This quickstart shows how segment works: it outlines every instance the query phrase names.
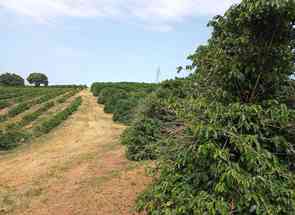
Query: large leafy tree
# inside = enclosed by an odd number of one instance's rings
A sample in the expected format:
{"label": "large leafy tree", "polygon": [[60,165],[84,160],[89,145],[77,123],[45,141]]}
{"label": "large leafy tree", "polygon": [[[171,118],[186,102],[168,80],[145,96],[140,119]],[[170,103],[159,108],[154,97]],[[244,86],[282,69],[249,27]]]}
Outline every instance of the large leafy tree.
{"label": "large leafy tree", "polygon": [[32,73],[28,76],[27,81],[31,84],[33,84],[38,87],[39,86],[43,84],[44,86],[48,86],[48,78],[45,74],[41,73]]}
{"label": "large leafy tree", "polygon": [[267,99],[277,98],[285,88],[287,82],[294,71],[295,53],[295,34],[294,23],[295,9],[293,0],[289,1],[285,0],[278,1],[272,0],[244,0],[241,4],[234,6],[227,11],[224,16],[217,16],[208,24],[214,29],[212,37],[207,46],[201,46],[193,55],[189,57],[192,61],[201,80],[205,82],[207,86],[211,86],[214,91],[219,88],[225,97],[234,99],[242,102],[251,103]]}
{"label": "large leafy tree", "polygon": [[193,62],[190,68],[194,68],[193,81],[199,94],[200,98],[187,100],[176,110],[178,117],[185,121],[186,128],[181,137],[167,141],[171,145],[159,167],[156,182],[141,198],[138,207],[144,209],[150,214],[174,215],[212,214],[216,215],[251,214],[295,214],[295,179],[294,175],[295,149],[294,125],[295,113],[284,104],[286,95],[289,90],[290,77],[294,73],[295,47],[295,0],[243,0],[240,4],[232,6],[224,15],[215,17],[209,25],[213,27],[213,34],[207,45],[199,47],[197,51],[189,57]]}
{"label": "large leafy tree", "polygon": [[22,77],[16,74],[10,73],[7,73],[0,75],[0,85],[7,86],[23,86],[25,85],[24,80]]}

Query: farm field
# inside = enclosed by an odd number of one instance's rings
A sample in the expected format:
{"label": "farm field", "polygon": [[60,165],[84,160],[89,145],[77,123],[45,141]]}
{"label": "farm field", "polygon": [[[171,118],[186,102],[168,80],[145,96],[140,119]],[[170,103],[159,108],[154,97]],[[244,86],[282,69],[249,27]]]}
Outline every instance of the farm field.
{"label": "farm field", "polygon": [[1,95],[0,102],[7,105],[1,107],[0,116],[0,150],[10,150],[35,137],[41,136],[43,134],[47,133],[63,121],[79,107],[82,101],[81,97],[77,96],[82,89],[83,88],[53,88],[55,87],[37,88],[25,87],[19,88],[1,87],[0,89]]}
{"label": "farm field", "polygon": [[136,196],[150,181],[145,172],[145,163],[137,163],[129,161],[125,158],[124,148],[118,141],[121,133],[125,129],[124,125],[113,123],[111,114],[104,114],[102,106],[97,105],[96,99],[86,89],[75,95],[82,97],[83,102],[76,113],[57,129],[48,134],[33,140],[29,146],[20,147],[8,154],[3,154],[0,158],[0,208],[1,214],[122,214],[134,214],[132,210]]}
{"label": "farm field", "polygon": [[[107,3],[113,7],[104,7],[106,2],[87,1],[82,3],[72,1],[48,3],[21,1],[17,4],[7,1],[0,6],[55,24],[58,19],[62,19],[63,37],[41,28],[47,42],[40,44],[44,37],[37,33],[36,44],[25,46],[20,42],[30,42],[26,35],[12,47],[6,46],[8,56],[15,50],[24,61],[6,61],[3,68],[18,66],[24,72],[0,74],[0,215],[207,215],[295,215],[295,0],[262,0],[218,1],[210,0],[201,5],[194,1],[141,1],[130,7],[133,1],[122,4],[121,0]],[[168,69],[184,50],[192,42],[201,44],[189,54],[183,64],[174,67],[174,73],[168,73]],[[191,28],[193,21],[197,23],[213,12],[219,13],[207,22],[208,30]],[[27,57],[16,49],[35,46],[46,54],[37,57],[28,52]],[[37,66],[46,65],[47,73],[28,72],[33,60],[38,60]],[[34,5],[43,13],[49,17],[35,16],[29,8]],[[120,18],[120,23],[111,18],[115,30],[107,24],[107,14]],[[50,84],[83,82],[91,85],[55,85]],[[120,27],[123,22],[127,22],[136,28]],[[155,71],[150,68],[157,63],[164,64]],[[144,33],[137,32],[141,24],[146,27]],[[149,30],[161,31],[161,37],[156,31],[150,35]],[[207,42],[201,41],[205,36],[209,38]],[[140,23],[131,18],[143,19]],[[77,23],[79,17],[86,21]],[[17,8],[22,2],[26,2],[21,8]],[[61,28],[52,28],[58,33]],[[6,39],[15,38],[8,34]],[[114,7],[118,3],[122,9]],[[97,22],[103,17],[104,22]],[[92,20],[90,25],[86,20]]]}

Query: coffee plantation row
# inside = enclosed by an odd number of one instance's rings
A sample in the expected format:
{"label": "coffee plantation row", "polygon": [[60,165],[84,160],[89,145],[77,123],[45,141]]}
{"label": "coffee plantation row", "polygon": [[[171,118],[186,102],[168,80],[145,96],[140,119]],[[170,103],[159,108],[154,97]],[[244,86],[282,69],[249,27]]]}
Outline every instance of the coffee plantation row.
{"label": "coffee plantation row", "polygon": [[294,95],[295,49],[295,2],[288,0],[242,0],[240,4],[234,5],[222,16],[216,16],[209,24],[214,31],[207,45],[200,46],[188,59],[193,62],[185,68],[191,73],[187,78],[171,80],[146,88],[146,84],[134,83],[93,84],[92,93],[98,97],[98,103],[105,104],[105,111],[114,113],[114,120],[130,125],[121,137],[121,141],[126,147],[127,157],[131,160],[156,160],[154,171],[154,181],[137,200],[137,209],[151,215],[227,215],[231,214],[244,215],[248,214],[263,215],[295,215],[295,112],[289,101]]}
{"label": "coffee plantation row", "polygon": [[32,87],[0,87],[1,96],[0,100],[0,104],[7,104],[1,106],[0,115],[0,151],[12,149],[31,140],[35,137],[37,137],[48,132],[60,124],[70,116],[74,112],[78,109],[82,102],[82,98],[76,95],[86,87],[82,86],[75,86],[61,87],[55,86],[53,87],[42,87],[38,88]]}
{"label": "coffee plantation row", "polygon": [[138,83],[121,82],[119,83],[94,83],[91,88],[91,90],[94,96],[97,96],[98,100],[96,101],[100,104],[104,104],[104,111],[107,113],[113,113],[113,121],[117,122],[129,124],[133,121],[136,108],[142,102],[146,96],[155,90],[158,86],[158,84]]}

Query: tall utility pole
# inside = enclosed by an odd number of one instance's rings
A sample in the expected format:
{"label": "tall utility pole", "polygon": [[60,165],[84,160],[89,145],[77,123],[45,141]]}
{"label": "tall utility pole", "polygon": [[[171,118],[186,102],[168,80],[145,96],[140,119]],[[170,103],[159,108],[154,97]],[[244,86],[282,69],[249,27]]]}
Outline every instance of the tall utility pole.
{"label": "tall utility pole", "polygon": [[158,67],[156,75],[156,83],[159,83],[160,81],[161,70],[160,67]]}

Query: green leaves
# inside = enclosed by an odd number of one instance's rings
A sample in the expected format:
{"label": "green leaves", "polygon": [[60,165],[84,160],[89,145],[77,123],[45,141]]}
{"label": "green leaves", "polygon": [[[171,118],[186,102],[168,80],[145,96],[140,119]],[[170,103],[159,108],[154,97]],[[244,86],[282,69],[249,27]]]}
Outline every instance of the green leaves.
{"label": "green leaves", "polygon": [[151,160],[157,158],[157,154],[154,148],[160,137],[160,125],[157,120],[147,119],[142,119],[139,121],[135,122],[133,126],[127,129],[123,134],[121,139],[121,143],[127,146],[126,152],[127,158],[131,160]]}
{"label": "green leaves", "polygon": [[6,73],[1,75],[0,76],[0,85],[7,86],[24,86],[24,79],[20,76],[16,74]]}
{"label": "green leaves", "polygon": [[41,73],[32,73],[28,76],[27,80],[30,84],[34,84],[36,86],[40,86],[42,83],[44,86],[48,86],[48,78],[45,74]]}
{"label": "green leaves", "polygon": [[[221,215],[235,214],[239,215],[250,214],[260,215],[273,214],[280,214],[284,215],[295,214],[295,185],[294,181],[295,163],[295,111],[289,109],[285,104],[290,94],[294,94],[294,83],[289,76],[294,75],[295,43],[295,0],[243,0],[240,4],[234,5],[222,16],[216,16],[209,24],[214,30],[207,44],[200,47],[187,58],[193,62],[186,69],[194,72],[187,78],[162,82],[154,97],[150,96],[145,100],[143,110],[137,115],[134,123],[127,129],[122,138],[122,142],[126,145],[128,158],[136,160],[158,158],[155,182],[138,200],[138,210],[144,210],[150,215],[192,215],[196,214]],[[184,67],[178,67],[179,72]]]}
{"label": "green leaves", "polygon": [[[288,126],[292,121],[294,113],[287,109],[285,105],[275,105],[266,108],[259,105],[251,105],[235,103],[225,106],[220,103],[212,102],[207,104],[206,109],[202,100],[200,104],[194,99],[191,110],[197,111],[193,118],[186,117],[189,128],[188,135],[191,134],[189,144],[182,141],[169,145],[176,148],[172,150],[177,156],[166,155],[165,160],[159,164],[159,177],[151,190],[141,196],[140,202],[144,201],[150,207],[147,212],[158,211],[162,214],[230,214],[232,210],[237,214],[287,214],[295,210],[295,199],[290,198],[294,193],[295,186],[287,183],[292,180],[294,172],[289,171],[289,165],[295,154],[288,132]],[[179,115],[184,116],[181,107]],[[190,106],[186,101],[183,105]],[[177,192],[179,196],[173,193]]]}
{"label": "green leaves", "polygon": [[11,129],[13,130],[6,131],[1,131],[0,129],[0,150],[9,150],[15,148],[19,143],[24,141],[28,138],[28,134],[27,133]]}
{"label": "green leaves", "polygon": [[294,164],[295,160],[294,139],[294,123],[295,111],[289,109],[284,103],[291,92],[290,83],[290,75],[294,74],[295,44],[295,2],[286,0],[279,1],[253,0],[243,0],[241,4],[233,6],[222,16],[216,16],[209,24],[213,29],[213,33],[207,45],[199,47],[196,52],[189,57],[195,70],[189,79],[194,89],[182,92],[185,97],[179,97],[170,100],[170,105],[177,114],[177,119],[185,122],[185,133],[174,138],[164,138],[169,149],[163,151],[158,167],[158,172],[155,184],[140,197],[138,206],[140,210],[145,210],[150,214],[169,215],[210,214],[254,214],[258,215],[271,214],[295,214],[295,203]]}
{"label": "green leaves", "polygon": [[[240,4],[232,7],[226,12],[224,16],[216,16],[209,24],[213,29],[213,37],[208,41],[208,45],[199,47],[195,53],[189,57],[195,70],[195,75],[200,86],[205,83],[207,87],[199,89],[203,95],[215,97],[221,97],[219,101],[240,102],[251,103],[260,102],[265,99],[271,99],[277,97],[282,91],[290,75],[294,74],[294,40],[295,2],[286,0],[279,1],[273,0],[269,1],[259,0],[245,0]],[[217,94],[218,90],[224,91],[224,93]]]}
{"label": "green leaves", "polygon": [[42,123],[42,124],[34,129],[38,136],[39,135],[46,133],[49,133],[51,130],[59,125],[71,115],[76,111],[77,111],[80,106],[82,103],[82,97],[77,97],[67,108],[60,112],[56,114],[51,118],[50,118]]}

